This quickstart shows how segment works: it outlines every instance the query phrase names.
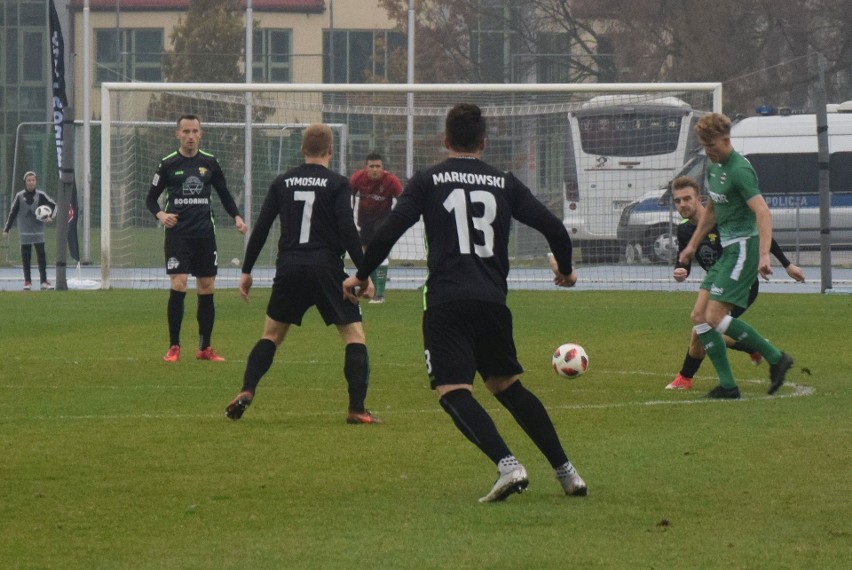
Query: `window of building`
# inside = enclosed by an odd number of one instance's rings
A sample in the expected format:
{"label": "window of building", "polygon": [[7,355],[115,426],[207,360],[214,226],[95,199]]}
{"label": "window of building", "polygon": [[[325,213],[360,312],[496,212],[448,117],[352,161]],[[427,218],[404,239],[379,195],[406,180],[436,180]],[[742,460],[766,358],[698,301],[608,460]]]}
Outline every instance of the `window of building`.
{"label": "window of building", "polygon": [[22,43],[21,41],[22,67],[21,71],[23,83],[30,83],[35,82],[40,83],[45,80],[45,64],[46,58],[45,49],[47,41],[45,32],[41,30],[24,30],[21,35]]}
{"label": "window of building", "polygon": [[252,81],[260,83],[285,83],[291,81],[291,47],[292,37],[291,30],[283,29],[264,29],[254,31]]}
{"label": "window of building", "polygon": [[390,31],[372,31],[334,30],[334,50],[331,49],[330,36],[328,30],[323,33],[323,82],[328,83],[368,83],[378,78],[392,82],[404,82],[405,65],[392,66],[394,54],[404,54],[406,47],[405,37],[402,33]]}
{"label": "window of building", "polygon": [[95,34],[95,79],[98,84],[109,81],[162,81],[163,29],[118,29],[96,29]]}
{"label": "window of building", "polygon": [[480,76],[475,81],[489,83],[499,83],[508,82],[511,77],[511,53],[518,53],[514,46],[515,36],[511,29],[510,24],[518,14],[513,14],[513,8],[503,0],[480,0],[481,18],[471,32],[471,57]]}
{"label": "window of building", "polygon": [[538,52],[536,59],[536,82],[541,83],[567,83],[571,81],[570,39],[567,33],[551,32],[543,32],[538,34],[537,48]]}

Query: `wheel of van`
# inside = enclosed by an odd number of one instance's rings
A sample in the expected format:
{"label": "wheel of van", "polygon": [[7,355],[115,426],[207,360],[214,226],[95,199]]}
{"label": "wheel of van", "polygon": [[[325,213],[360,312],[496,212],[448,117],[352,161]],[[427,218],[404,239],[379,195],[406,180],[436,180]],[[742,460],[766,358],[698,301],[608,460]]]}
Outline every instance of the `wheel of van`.
{"label": "wheel of van", "polygon": [[669,225],[652,227],[647,233],[645,252],[648,257],[652,262],[661,263],[673,263],[678,249],[676,236],[671,233]]}

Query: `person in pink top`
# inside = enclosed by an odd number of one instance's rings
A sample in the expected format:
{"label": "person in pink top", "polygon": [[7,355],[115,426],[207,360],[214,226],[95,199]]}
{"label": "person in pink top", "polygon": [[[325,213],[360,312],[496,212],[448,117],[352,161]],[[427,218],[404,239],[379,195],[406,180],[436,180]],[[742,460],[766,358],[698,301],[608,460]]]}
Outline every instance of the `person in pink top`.
{"label": "person in pink top", "polygon": [[[357,218],[362,246],[366,248],[372,240],[376,229],[391,211],[394,201],[402,192],[402,185],[398,177],[384,169],[382,156],[377,153],[369,153],[366,158],[366,166],[353,174],[350,181],[353,189],[353,197],[358,197]],[[387,279],[388,263],[386,259],[376,270],[372,276],[376,291],[375,298],[371,299],[369,303],[384,303],[384,291]]]}

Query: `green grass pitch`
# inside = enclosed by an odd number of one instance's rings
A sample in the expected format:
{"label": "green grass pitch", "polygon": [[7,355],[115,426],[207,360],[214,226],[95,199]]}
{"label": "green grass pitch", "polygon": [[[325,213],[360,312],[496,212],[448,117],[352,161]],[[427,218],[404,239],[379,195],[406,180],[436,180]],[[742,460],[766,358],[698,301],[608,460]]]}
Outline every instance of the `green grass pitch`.
{"label": "green grass pitch", "polygon": [[[709,361],[701,369],[692,393],[663,391],[679,368],[688,340],[693,294],[565,291],[509,293],[524,381],[548,406],[567,451],[589,485],[588,498],[565,498],[543,457],[477,379],[475,392],[530,475],[530,490],[499,504],[478,504],[495,478],[495,467],[458,433],[429,390],[422,360],[419,293],[390,290],[386,305],[363,305],[372,369],[368,406],[386,422],[380,426],[345,425],[346,395],[342,349],[334,329],[324,327],[315,311],[289,336],[242,421],[228,422],[222,411],[239,388],[246,357],[260,333],[268,291],[260,289],[246,306],[233,289],[218,291],[214,346],[228,362],[198,362],[193,358],[196,333],[194,292],[188,295],[183,337],[184,357],[177,365],[166,365],[166,291],[128,291],[0,293],[0,507],[0,567],[30,569],[385,568],[389,569],[544,568],[847,568],[852,556],[852,479],[850,471],[852,351],[849,342],[852,296],[762,295],[745,319],[797,360],[778,397],[767,397],[766,364],[755,369],[741,353],[730,354],[744,397],[736,402],[705,401],[701,396],[715,384]],[[575,380],[558,378],[549,366],[551,349],[568,341],[581,343],[590,355],[590,372]]]}

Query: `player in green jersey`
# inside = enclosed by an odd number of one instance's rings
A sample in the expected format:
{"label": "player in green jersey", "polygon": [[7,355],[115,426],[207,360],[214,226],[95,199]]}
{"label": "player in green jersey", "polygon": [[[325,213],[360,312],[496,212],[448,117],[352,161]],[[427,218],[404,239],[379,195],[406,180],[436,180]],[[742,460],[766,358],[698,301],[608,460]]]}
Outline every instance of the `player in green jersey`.
{"label": "player in green jersey", "polygon": [[725,115],[714,113],[702,117],[695,127],[699,140],[712,164],[707,171],[707,184],[710,200],[691,239],[679,256],[679,262],[685,264],[691,261],[699,245],[715,224],[718,228],[723,254],[704,279],[691,315],[694,327],[719,376],[720,384],[706,395],[711,398],[736,399],[741,396],[732,373],[722,335],[726,334],[754,352],[759,352],[770,365],[770,381],[769,394],[773,394],[784,384],[786,372],[792,367],[793,359],[770,343],[747,323],[730,315],[734,307],[747,307],[750,289],[758,274],[765,278],[772,274],[770,263],[770,249],[772,237],[771,214],[758,186],[756,174],[750,163],[733,149],[730,138],[731,121]]}

